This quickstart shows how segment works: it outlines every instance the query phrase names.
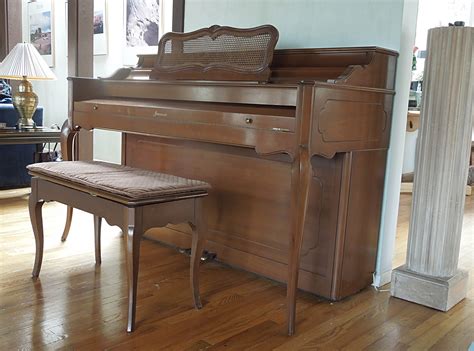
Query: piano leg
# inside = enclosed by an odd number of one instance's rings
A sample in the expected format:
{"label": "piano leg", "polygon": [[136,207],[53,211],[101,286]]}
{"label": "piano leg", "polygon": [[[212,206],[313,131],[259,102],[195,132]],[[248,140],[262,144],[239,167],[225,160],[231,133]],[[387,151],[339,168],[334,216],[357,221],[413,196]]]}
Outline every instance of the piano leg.
{"label": "piano leg", "polygon": [[293,163],[292,172],[292,200],[291,205],[292,231],[290,239],[288,269],[287,298],[287,309],[288,335],[292,336],[295,332],[296,314],[296,297],[298,282],[298,277],[300,261],[300,254],[304,231],[304,225],[306,216],[309,193],[309,187],[311,176],[311,167],[308,149],[302,148],[298,159]]}

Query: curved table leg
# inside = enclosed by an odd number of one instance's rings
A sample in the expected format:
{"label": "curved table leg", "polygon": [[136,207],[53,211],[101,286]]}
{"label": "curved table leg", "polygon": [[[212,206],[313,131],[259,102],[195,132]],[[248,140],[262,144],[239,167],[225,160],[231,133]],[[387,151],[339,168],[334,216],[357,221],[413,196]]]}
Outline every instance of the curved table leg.
{"label": "curved table leg", "polygon": [[73,213],[73,207],[67,206],[67,211],[65,227],[61,238],[61,241],[64,242],[67,238],[69,234],[69,231],[71,226]]}
{"label": "curved table leg", "polygon": [[37,179],[33,178],[31,186],[32,186],[32,191],[30,195],[29,202],[29,210],[31,223],[35,238],[36,250],[35,260],[32,275],[33,278],[37,278],[39,276],[41,268],[43,256],[44,240],[43,228],[42,215],[42,208],[44,201],[38,199],[37,194]]}
{"label": "curved table leg", "polygon": [[124,232],[126,236],[126,255],[127,267],[128,289],[128,313],[127,332],[133,332],[135,328],[136,306],[138,281],[140,246],[141,237],[143,233],[143,227],[141,219],[141,209],[128,208],[128,220],[124,227]]}
{"label": "curved table leg", "polygon": [[102,218],[96,215],[94,215],[94,224],[95,244],[95,257],[96,265],[100,265],[101,263],[101,228]]}
{"label": "curved table leg", "polygon": [[[64,160],[69,161],[77,160],[77,156],[75,154],[77,150],[75,143],[75,141],[78,130],[76,130],[70,125],[70,121],[67,119],[63,124],[61,130],[61,150],[62,156]],[[73,209],[72,207],[68,206],[67,209],[66,223],[61,239],[63,242],[67,239],[72,221]]]}
{"label": "curved table leg", "polygon": [[202,305],[200,297],[199,286],[199,270],[203,247],[207,230],[207,220],[203,217],[205,213],[202,206],[203,200],[202,198],[195,198],[195,215],[194,224],[190,223],[192,230],[192,243],[191,254],[190,277],[191,288],[193,297],[194,305],[196,309],[201,309]]}

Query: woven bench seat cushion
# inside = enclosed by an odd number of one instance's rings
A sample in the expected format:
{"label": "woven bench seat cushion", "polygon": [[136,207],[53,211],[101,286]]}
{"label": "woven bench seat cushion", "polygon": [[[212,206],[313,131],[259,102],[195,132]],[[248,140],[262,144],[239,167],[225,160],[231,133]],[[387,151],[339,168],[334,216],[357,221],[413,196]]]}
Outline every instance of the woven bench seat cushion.
{"label": "woven bench seat cushion", "polygon": [[124,197],[133,201],[164,197],[172,195],[183,195],[187,193],[206,192],[210,185],[202,181],[184,178],[172,175],[161,173],[119,165],[96,161],[64,161],[60,162],[49,162],[32,164],[27,167],[29,171],[39,176],[44,175],[48,177],[76,184],[107,193]]}

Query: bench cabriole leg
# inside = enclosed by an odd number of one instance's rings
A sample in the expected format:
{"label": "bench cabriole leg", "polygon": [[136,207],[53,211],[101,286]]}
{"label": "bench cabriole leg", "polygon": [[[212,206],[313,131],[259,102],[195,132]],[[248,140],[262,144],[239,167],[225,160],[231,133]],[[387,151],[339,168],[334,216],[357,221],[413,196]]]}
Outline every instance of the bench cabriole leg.
{"label": "bench cabriole leg", "polygon": [[66,241],[67,238],[69,233],[72,221],[73,211],[73,207],[69,206],[67,206],[67,210],[65,227],[63,231],[63,233],[61,239],[62,242]]}
{"label": "bench cabriole leg", "polygon": [[132,332],[135,328],[136,305],[137,297],[138,276],[139,268],[140,242],[143,231],[141,209],[128,208],[128,223],[124,231],[126,235],[126,252],[128,287],[128,313],[127,332]]}
{"label": "bench cabriole leg", "polygon": [[39,201],[37,194],[37,179],[33,178],[31,183],[32,189],[29,199],[29,209],[30,219],[32,226],[33,231],[35,238],[36,250],[34,266],[32,274],[32,278],[38,278],[41,268],[43,256],[44,242],[43,226],[42,217],[42,208],[44,201]]}
{"label": "bench cabriole leg", "polygon": [[95,245],[95,259],[96,265],[100,265],[101,263],[101,231],[102,217],[100,217],[96,215],[94,215],[94,225]]}
{"label": "bench cabriole leg", "polygon": [[205,212],[203,209],[203,198],[197,198],[194,200],[195,206],[194,223],[190,223],[192,230],[192,243],[191,254],[190,277],[191,288],[193,297],[194,305],[196,309],[201,309],[202,305],[200,297],[199,286],[199,270],[201,258],[207,232],[207,220],[205,217]]}
{"label": "bench cabriole leg", "polygon": [[[71,123],[70,119],[66,119],[63,124],[61,128],[61,149],[63,158],[65,161],[69,161],[78,160],[77,154],[78,150],[77,140],[77,136],[79,129],[75,129]],[[69,232],[72,220],[73,212],[73,207],[67,205],[67,211],[65,227],[61,239],[63,242],[67,239]]]}

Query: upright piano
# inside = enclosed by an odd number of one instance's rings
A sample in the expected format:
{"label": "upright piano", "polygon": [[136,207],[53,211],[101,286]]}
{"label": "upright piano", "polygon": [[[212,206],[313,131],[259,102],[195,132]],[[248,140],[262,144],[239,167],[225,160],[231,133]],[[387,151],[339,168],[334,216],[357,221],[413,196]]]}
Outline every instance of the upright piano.
{"label": "upright piano", "polygon": [[[391,122],[397,52],[377,47],[349,47],[345,48],[300,49],[274,50],[269,82],[156,79],[149,78],[157,59],[156,55],[141,55],[137,66],[131,69],[125,68],[106,79],[70,78],[70,104],[69,123],[73,130],[97,128],[122,132],[122,160],[123,164],[206,181],[212,185],[206,209],[209,227],[207,250],[216,253],[217,260],[288,284],[289,320],[294,322],[294,302],[297,287],[331,300],[338,300],[355,293],[371,284],[375,265],[380,222],[385,170]],[[190,247],[190,234],[186,225],[170,225],[163,229],[152,229],[147,236],[180,247]],[[72,155],[70,147],[65,154]]]}

